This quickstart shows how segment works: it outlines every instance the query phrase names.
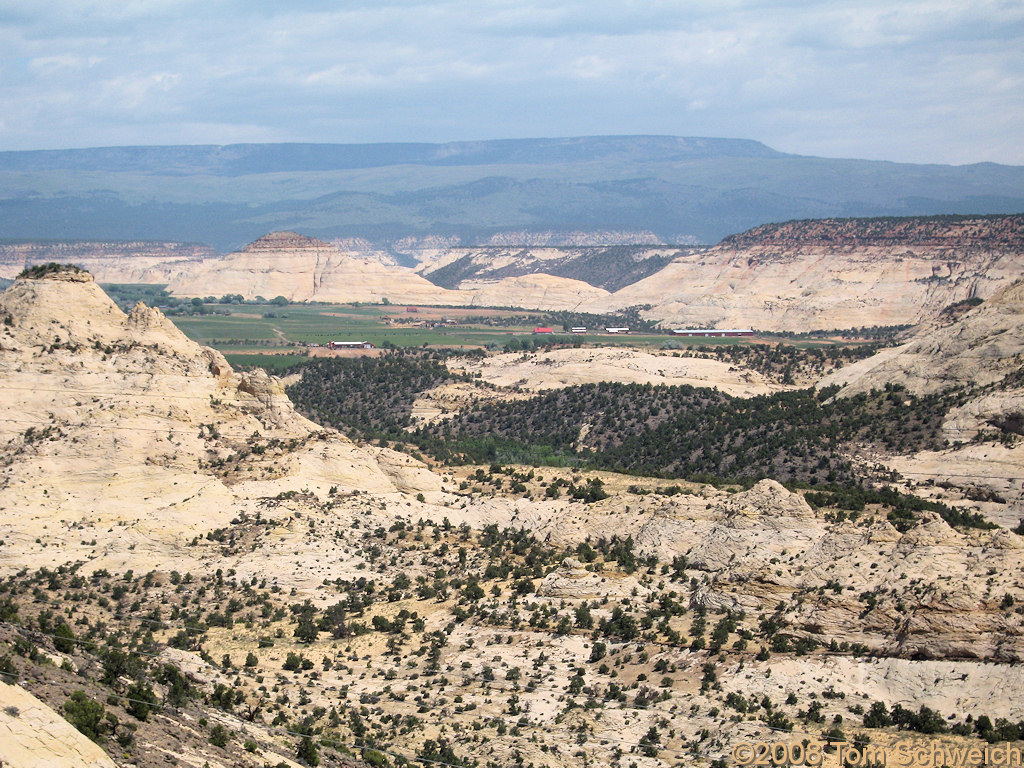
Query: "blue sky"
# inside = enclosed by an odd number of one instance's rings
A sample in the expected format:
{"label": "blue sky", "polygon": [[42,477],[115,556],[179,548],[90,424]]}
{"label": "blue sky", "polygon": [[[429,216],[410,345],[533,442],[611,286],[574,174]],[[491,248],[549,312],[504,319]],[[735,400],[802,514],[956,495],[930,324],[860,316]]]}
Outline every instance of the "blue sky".
{"label": "blue sky", "polygon": [[335,142],[438,141],[613,134],[663,134],[757,139],[780,151],[827,156],[957,164],[986,161],[1024,165],[1024,2],[1013,0],[906,1],[622,0],[487,0],[343,2],[224,0],[49,0],[45,3],[0,0],[0,150],[138,144],[215,144],[287,141]]}

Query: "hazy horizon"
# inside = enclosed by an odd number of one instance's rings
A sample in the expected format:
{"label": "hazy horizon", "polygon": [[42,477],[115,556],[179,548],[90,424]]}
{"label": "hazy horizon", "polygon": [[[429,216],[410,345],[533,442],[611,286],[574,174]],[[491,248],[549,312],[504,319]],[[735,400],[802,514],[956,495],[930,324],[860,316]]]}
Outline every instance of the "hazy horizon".
{"label": "hazy horizon", "polygon": [[728,3],[585,3],[580,0],[468,3],[451,0],[396,0],[324,9],[317,3],[145,0],[124,6],[91,0],[64,0],[38,7],[0,0],[0,150],[262,143],[439,143],[526,138],[625,135],[732,137],[758,141],[781,152],[810,156],[958,165],[982,162],[1024,165],[1024,5],[996,0],[970,4],[909,2],[802,3],[738,0]]}

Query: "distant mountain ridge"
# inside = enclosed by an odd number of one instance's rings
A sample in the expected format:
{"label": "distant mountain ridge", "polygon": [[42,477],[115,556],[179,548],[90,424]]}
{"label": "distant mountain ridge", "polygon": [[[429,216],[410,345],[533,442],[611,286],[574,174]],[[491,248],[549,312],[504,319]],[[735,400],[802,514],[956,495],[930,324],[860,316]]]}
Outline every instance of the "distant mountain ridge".
{"label": "distant mountain ridge", "polygon": [[1024,168],[985,163],[966,166],[920,165],[788,155],[751,140],[652,136],[600,136],[551,139],[517,139],[439,144],[244,144],[220,146],[121,147],[0,153],[0,235],[7,238],[194,241],[227,253],[275,229],[299,231],[324,240],[364,239],[402,263],[394,246],[406,239],[444,238],[453,245],[478,246],[516,234],[525,238],[543,232],[640,233],[663,244],[715,244],[725,236],[771,222],[815,218],[1024,212]]}
{"label": "distant mountain ridge", "polygon": [[527,164],[585,162],[627,156],[635,161],[674,161],[715,157],[783,157],[781,153],[753,140],[659,136],[608,136],[596,137],[489,140],[476,142],[340,144],[306,143],[140,146],[0,152],[0,169],[30,171],[63,169],[68,170],[168,172],[176,168],[231,176],[258,173],[359,169],[409,164],[440,166],[521,163]]}

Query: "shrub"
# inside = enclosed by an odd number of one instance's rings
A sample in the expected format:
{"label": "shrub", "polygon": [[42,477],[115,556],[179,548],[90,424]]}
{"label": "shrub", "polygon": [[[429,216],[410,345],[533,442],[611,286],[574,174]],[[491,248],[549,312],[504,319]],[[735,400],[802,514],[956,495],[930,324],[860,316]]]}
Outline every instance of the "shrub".
{"label": "shrub", "polygon": [[64,709],[68,722],[90,739],[97,742],[102,738],[103,730],[103,721],[106,713],[103,705],[89,698],[83,690],[75,690],[64,703]]}
{"label": "shrub", "polygon": [[220,724],[216,724],[211,730],[209,738],[209,742],[213,745],[219,747],[224,747],[228,744],[229,736],[228,731]]}
{"label": "shrub", "polygon": [[75,648],[75,636],[72,630],[65,622],[61,622],[54,630],[54,645],[56,650],[61,653],[69,654],[73,652]]}

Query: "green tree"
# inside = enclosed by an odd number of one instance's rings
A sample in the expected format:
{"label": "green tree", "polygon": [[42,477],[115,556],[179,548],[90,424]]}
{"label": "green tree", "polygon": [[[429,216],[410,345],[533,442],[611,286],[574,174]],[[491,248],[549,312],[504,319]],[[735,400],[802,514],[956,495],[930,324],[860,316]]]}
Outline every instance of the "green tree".
{"label": "green tree", "polygon": [[320,763],[317,745],[312,740],[310,736],[303,736],[298,746],[296,755],[298,760],[309,766],[316,766]]}
{"label": "green tree", "polygon": [[127,699],[126,711],[140,721],[146,721],[151,710],[159,705],[152,687],[138,680],[127,689],[126,695]]}
{"label": "green tree", "polygon": [[103,721],[106,713],[103,705],[89,698],[83,690],[75,690],[64,703],[64,709],[68,722],[93,741],[99,742],[103,733]]}
{"label": "green tree", "polygon": [[181,706],[196,695],[195,690],[185,675],[174,664],[165,664],[157,676],[157,681],[166,686],[165,703],[173,707]]}
{"label": "green tree", "polygon": [[303,612],[298,619],[298,624],[293,634],[300,642],[307,643],[313,643],[317,639],[319,631],[313,615],[309,612]]}
{"label": "green tree", "polygon": [[209,742],[215,746],[220,747],[224,747],[228,744],[229,736],[228,731],[220,724],[216,724],[211,730],[209,737]]}
{"label": "green tree", "polygon": [[74,633],[66,622],[61,622],[54,630],[54,645],[57,651],[62,653],[69,654],[73,652],[76,646]]}

